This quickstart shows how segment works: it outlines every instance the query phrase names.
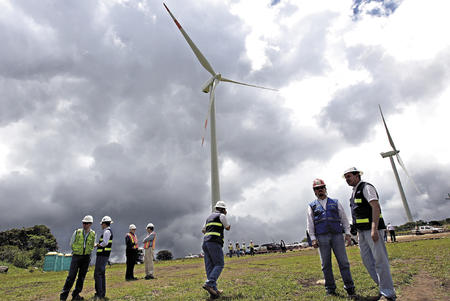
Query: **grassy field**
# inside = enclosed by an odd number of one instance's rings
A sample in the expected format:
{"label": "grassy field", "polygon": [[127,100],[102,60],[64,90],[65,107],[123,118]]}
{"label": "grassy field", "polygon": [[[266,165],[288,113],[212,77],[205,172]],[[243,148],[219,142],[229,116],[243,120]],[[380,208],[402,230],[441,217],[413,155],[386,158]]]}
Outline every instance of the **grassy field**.
{"label": "grassy field", "polygon": [[[322,278],[319,257],[316,250],[304,250],[282,254],[272,254],[226,259],[225,268],[219,281],[219,287],[225,291],[220,300],[341,300],[346,298],[338,269],[334,269],[340,297],[324,297],[324,286],[315,283]],[[444,235],[439,238],[431,236],[420,236],[421,240],[405,241],[387,245],[396,289],[400,300],[450,300],[450,235]],[[202,258],[158,263],[154,266],[157,279],[124,282],[125,265],[119,264],[107,268],[107,296],[112,300],[208,300],[207,294],[201,287],[205,277]],[[38,270],[33,271],[15,268],[11,266],[7,274],[0,274],[0,300],[58,300],[59,294],[68,272],[45,272]],[[357,247],[351,247],[347,249],[351,266],[351,270],[360,300],[370,300],[370,296],[377,296],[378,290],[362,264]],[[86,278],[84,290],[82,294],[87,299],[92,298],[94,293],[93,268],[92,266]],[[144,266],[138,265],[135,270],[135,275],[141,278],[144,274]],[[337,268],[337,262],[332,265]]]}

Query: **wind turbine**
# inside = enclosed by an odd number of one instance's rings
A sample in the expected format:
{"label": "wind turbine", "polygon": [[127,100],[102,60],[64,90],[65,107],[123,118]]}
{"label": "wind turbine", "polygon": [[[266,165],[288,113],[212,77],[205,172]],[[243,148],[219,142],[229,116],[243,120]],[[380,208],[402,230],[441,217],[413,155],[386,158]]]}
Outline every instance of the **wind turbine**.
{"label": "wind turbine", "polygon": [[386,152],[382,152],[381,155],[384,158],[389,157],[390,161],[397,183],[400,194],[407,217],[409,222],[413,222],[413,220],[409,206],[407,202],[403,188],[399,177],[395,163],[392,157],[396,156],[398,163],[402,168],[407,176],[412,182],[414,186],[420,195],[420,192],[412,178],[407,171],[405,166],[399,154],[400,151],[396,149],[395,145],[389,131],[382,112],[380,104],[379,109],[389,142],[393,150]]}
{"label": "wind turbine", "polygon": [[[205,93],[210,93],[210,97],[208,115],[205,122],[205,132],[208,124],[208,117],[210,120],[211,150],[211,194],[212,210],[214,210],[214,206],[220,199],[220,189],[218,167],[216,135],[215,112],[215,88],[220,81],[252,87],[276,91],[278,90],[240,82],[225,78],[220,73],[216,73],[211,65],[197,47],[184,30],[180,24],[168,8],[164,2],[164,6],[187,42],[200,63],[212,76],[202,87],[202,91]],[[202,145],[204,141],[204,136],[202,139]]]}

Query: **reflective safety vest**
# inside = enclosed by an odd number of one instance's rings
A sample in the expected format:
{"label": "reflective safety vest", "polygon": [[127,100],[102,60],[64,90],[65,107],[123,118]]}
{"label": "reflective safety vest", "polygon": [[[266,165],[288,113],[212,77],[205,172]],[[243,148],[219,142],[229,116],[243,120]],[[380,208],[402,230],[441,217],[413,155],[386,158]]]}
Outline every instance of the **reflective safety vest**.
{"label": "reflective safety vest", "polygon": [[231,244],[229,244],[228,248],[230,251],[233,250],[233,245]]}
{"label": "reflective safety vest", "polygon": [[[365,197],[363,192],[366,185],[374,186],[369,183],[364,182],[360,182],[356,188],[355,194],[350,200],[350,205],[352,213],[353,225],[355,225],[356,229],[361,230],[370,230],[372,221],[372,208],[368,201]],[[378,225],[378,229],[385,229],[386,227],[380,210],[380,216]],[[378,193],[377,196],[378,199]]]}
{"label": "reflective safety vest", "polygon": [[94,248],[95,242],[95,233],[92,229],[87,235],[86,239],[85,241],[84,233],[84,229],[81,228],[76,230],[75,238],[73,243],[72,246],[72,250],[74,255],[90,255]]}
{"label": "reflective safety vest", "polygon": [[132,244],[133,242],[133,247],[131,248],[136,249],[138,249],[138,240],[136,235],[130,232],[126,234],[128,235],[127,236],[131,239]]}
{"label": "reflective safety vest", "polygon": [[156,234],[157,233],[153,232],[148,235],[150,235],[154,234],[154,237],[152,241],[146,241],[144,244],[144,249],[148,249],[150,246],[150,242],[153,250],[155,249]]}
{"label": "reflective safety vest", "polygon": [[343,230],[340,219],[338,205],[338,201],[327,197],[326,210],[325,210],[317,199],[309,204],[313,212],[314,218],[314,222],[315,234],[318,235],[331,233],[336,234],[343,233]]}
{"label": "reflective safety vest", "polygon": [[249,246],[251,250],[252,249],[254,248],[254,244],[252,243],[251,242]]}
{"label": "reflective safety vest", "polygon": [[220,243],[223,247],[224,237],[224,227],[220,220],[220,214],[222,214],[218,212],[214,212],[207,218],[205,227],[206,231],[204,235],[204,241],[215,242]]}
{"label": "reflective safety vest", "polygon": [[[111,232],[110,233],[111,235],[107,245],[104,247],[97,247],[97,256],[110,256],[112,246],[113,236],[111,229],[105,229]],[[103,242],[103,234],[102,234],[99,240],[99,244]]]}

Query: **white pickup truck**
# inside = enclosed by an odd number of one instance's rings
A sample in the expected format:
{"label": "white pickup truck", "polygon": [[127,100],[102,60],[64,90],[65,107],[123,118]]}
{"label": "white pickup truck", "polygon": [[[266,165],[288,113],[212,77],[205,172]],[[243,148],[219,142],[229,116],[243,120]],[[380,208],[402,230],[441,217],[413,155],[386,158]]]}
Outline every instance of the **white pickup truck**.
{"label": "white pickup truck", "polygon": [[413,228],[412,233],[417,235],[433,233],[440,233],[444,231],[443,228],[436,228],[432,226],[420,226],[416,229],[414,229]]}

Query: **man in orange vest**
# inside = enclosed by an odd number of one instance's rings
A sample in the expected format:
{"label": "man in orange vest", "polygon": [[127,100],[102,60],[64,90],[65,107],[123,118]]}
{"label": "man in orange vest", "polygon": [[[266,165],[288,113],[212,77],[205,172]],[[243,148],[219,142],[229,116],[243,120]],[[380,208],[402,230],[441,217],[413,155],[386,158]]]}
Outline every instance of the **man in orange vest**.
{"label": "man in orange vest", "polygon": [[138,278],[134,277],[134,266],[135,266],[138,254],[138,240],[135,234],[136,228],[137,227],[133,224],[132,223],[129,227],[129,231],[126,236],[125,238],[126,246],[126,273],[125,277],[126,281],[129,281],[138,280]]}
{"label": "man in orange vest", "polygon": [[156,237],[156,232],[154,232],[154,225],[151,223],[149,223],[146,228],[148,233],[146,237],[145,237],[143,241],[144,245],[144,255],[145,271],[145,275],[146,273],[145,279],[154,279],[154,267],[153,262],[155,245]]}

